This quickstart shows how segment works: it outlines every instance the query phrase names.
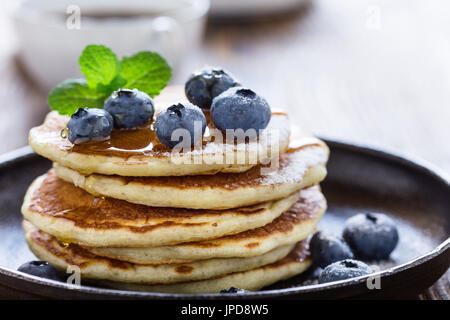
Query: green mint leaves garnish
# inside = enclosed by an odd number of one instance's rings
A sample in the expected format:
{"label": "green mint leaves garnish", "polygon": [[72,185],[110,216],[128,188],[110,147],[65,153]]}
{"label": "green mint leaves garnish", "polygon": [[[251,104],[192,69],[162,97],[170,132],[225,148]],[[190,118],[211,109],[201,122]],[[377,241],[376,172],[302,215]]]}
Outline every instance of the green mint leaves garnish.
{"label": "green mint leaves garnish", "polygon": [[84,79],[68,79],[60,84],[51,91],[48,97],[48,102],[52,110],[56,110],[61,114],[72,115],[80,106],[91,108],[102,108],[105,100],[105,94],[89,87]]}
{"label": "green mint leaves garnish", "polygon": [[166,86],[171,77],[171,68],[167,63],[159,54],[148,51],[139,52],[129,57],[124,57],[119,61],[116,55],[108,48],[102,45],[87,45],[83,51],[79,59],[80,71],[86,76],[86,80],[82,79],[69,79],[59,84],[49,93],[48,102],[52,110],[56,110],[61,114],[72,115],[79,107],[103,108],[105,99],[114,91],[121,88],[137,89],[146,93],[153,97],[159,94],[162,89]]}
{"label": "green mint leaves garnish", "polygon": [[98,84],[107,85],[118,75],[120,68],[119,60],[112,50],[102,45],[87,45],[83,51],[79,59],[80,71],[86,76],[88,87],[96,88]]}
{"label": "green mint leaves garnish", "polygon": [[145,51],[134,54],[129,57],[124,57],[121,62],[121,68],[122,66],[121,75],[128,81],[125,85],[126,88],[137,88],[140,90],[145,92],[151,96],[157,95],[166,85],[170,79],[171,75],[170,68],[162,57],[151,52]]}

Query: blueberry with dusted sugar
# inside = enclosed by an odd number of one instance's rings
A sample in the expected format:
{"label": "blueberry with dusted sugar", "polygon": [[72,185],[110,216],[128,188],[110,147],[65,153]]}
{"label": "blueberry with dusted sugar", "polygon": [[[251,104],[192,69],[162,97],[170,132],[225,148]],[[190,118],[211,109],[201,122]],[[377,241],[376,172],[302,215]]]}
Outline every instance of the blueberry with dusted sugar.
{"label": "blueberry with dusted sugar", "polygon": [[185,94],[189,101],[203,109],[209,109],[214,98],[231,87],[239,86],[238,81],[228,72],[220,68],[214,67],[205,67],[191,75],[185,84]]}
{"label": "blueberry with dusted sugar", "polygon": [[[179,144],[183,148],[192,146],[196,143],[201,140],[206,128],[206,118],[200,108],[189,103],[179,103],[169,107],[157,117],[155,125],[155,131],[158,138],[163,144],[171,148]],[[173,132],[178,129],[184,129],[183,131]],[[174,139],[171,138],[174,133]]]}
{"label": "blueberry with dusted sugar", "polygon": [[317,231],[311,239],[310,244],[310,249],[312,258],[315,264],[322,268],[324,268],[330,264],[338,261],[348,259],[352,259],[354,256],[351,250],[344,240],[331,234],[326,233],[322,231]]}
{"label": "blueberry with dusted sugar", "polygon": [[65,281],[65,279],[61,273],[52,265],[45,261],[32,261],[25,263],[18,268],[18,271],[32,275],[52,280],[61,281]]}
{"label": "blueberry with dusted sugar", "polygon": [[72,144],[79,144],[90,141],[98,141],[105,140],[109,138],[113,128],[113,120],[110,114],[104,110],[93,108],[79,108],[71,117],[67,125],[67,128],[62,132],[63,137],[67,137]]}
{"label": "blueberry with dusted sugar", "polygon": [[367,264],[360,261],[351,259],[341,260],[342,261],[335,262],[329,265],[320,273],[319,278],[319,283],[324,283],[342,280],[368,275],[374,272]]}
{"label": "blueberry with dusted sugar", "polygon": [[120,129],[133,129],[147,124],[152,120],[155,111],[152,99],[149,95],[136,89],[131,90],[129,89],[120,89],[113,92],[109,98],[105,101],[104,109],[110,113],[114,120],[114,127]]}
{"label": "blueberry with dusted sugar", "polygon": [[259,134],[259,130],[266,128],[271,118],[271,110],[269,105],[265,99],[261,97],[252,90],[244,87],[232,87],[215,98],[214,99],[211,108],[211,117],[215,126],[220,130],[225,131],[228,129],[241,129],[245,131],[252,129],[256,130],[256,134]]}
{"label": "blueberry with dusted sugar", "polygon": [[358,214],[350,218],[346,221],[343,233],[343,237],[352,249],[356,256],[365,260],[376,260],[388,258],[397,245],[399,240],[398,231],[393,220],[384,214],[378,213],[367,213],[365,214]]}
{"label": "blueberry with dusted sugar", "polygon": [[224,289],[220,291],[221,294],[234,293],[242,293],[246,292],[246,290],[234,287],[230,287],[229,289]]}

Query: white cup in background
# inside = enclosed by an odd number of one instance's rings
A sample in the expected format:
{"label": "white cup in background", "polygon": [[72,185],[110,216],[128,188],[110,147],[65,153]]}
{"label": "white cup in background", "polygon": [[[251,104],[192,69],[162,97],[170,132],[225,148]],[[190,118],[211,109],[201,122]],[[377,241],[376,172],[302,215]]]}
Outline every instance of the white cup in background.
{"label": "white cup in background", "polygon": [[[209,6],[209,0],[99,0],[22,0],[13,8],[12,15],[20,48],[20,59],[33,80],[41,87],[47,90],[64,80],[73,77],[80,77],[78,58],[85,46],[89,44],[103,44],[109,47],[120,57],[144,50],[151,50],[160,53],[175,70],[182,57],[194,53],[202,38]],[[79,10],[81,19],[77,21],[77,12]]]}

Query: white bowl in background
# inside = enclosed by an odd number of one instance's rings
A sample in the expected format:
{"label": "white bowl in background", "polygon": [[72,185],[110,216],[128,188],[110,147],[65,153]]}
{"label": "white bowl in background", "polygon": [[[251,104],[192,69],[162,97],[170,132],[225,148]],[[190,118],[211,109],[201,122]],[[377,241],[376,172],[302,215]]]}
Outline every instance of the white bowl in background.
{"label": "white bowl in background", "polygon": [[[64,80],[73,77],[80,77],[78,58],[85,46],[89,44],[103,44],[111,48],[119,57],[143,50],[150,50],[158,52],[167,59],[172,68],[176,68],[181,58],[190,52],[194,52],[202,38],[209,6],[209,0],[129,0],[125,1],[115,0],[23,0],[13,7],[12,16],[20,48],[19,57],[26,69],[39,86],[47,90]],[[77,21],[77,12],[80,12],[81,19]]]}

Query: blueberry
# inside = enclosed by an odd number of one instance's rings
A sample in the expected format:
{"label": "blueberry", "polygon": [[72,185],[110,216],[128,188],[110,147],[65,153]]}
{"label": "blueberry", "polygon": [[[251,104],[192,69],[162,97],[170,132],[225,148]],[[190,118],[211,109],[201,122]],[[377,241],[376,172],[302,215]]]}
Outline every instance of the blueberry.
{"label": "blueberry", "polygon": [[232,87],[238,86],[239,84],[233,76],[220,68],[206,67],[205,68],[196,72],[191,75],[185,84],[185,94],[190,102],[204,109],[209,109],[214,98],[223,92]]}
{"label": "blueberry", "polygon": [[61,273],[54,267],[47,262],[43,261],[31,261],[21,265],[18,269],[18,271],[26,273],[32,275],[52,280],[61,281],[65,281],[65,279]]}
{"label": "blueberry", "polygon": [[211,117],[215,126],[219,129],[223,131],[227,129],[241,129],[245,131],[252,129],[256,130],[256,134],[259,134],[258,130],[266,128],[271,118],[271,110],[268,102],[250,89],[242,87],[235,87],[229,89],[218,96],[214,99],[211,108]]}
{"label": "blueberry", "polygon": [[351,250],[344,240],[335,236],[320,231],[315,233],[310,242],[310,247],[312,258],[315,264],[323,268],[334,262],[346,259],[353,259],[353,254]]}
{"label": "blueberry", "polygon": [[[159,115],[156,120],[155,127],[156,134],[159,140],[165,145],[172,148],[173,147],[180,143],[183,148],[192,146],[197,142],[201,140],[206,128],[206,119],[200,108],[188,103],[183,104],[179,103],[180,104],[173,105]],[[178,129],[185,129],[181,132],[173,132]],[[175,133],[174,140],[172,140],[172,134]]]}
{"label": "blueberry", "polygon": [[148,124],[153,117],[155,111],[152,99],[147,94],[136,89],[131,90],[129,89],[119,89],[118,91],[114,91],[105,103],[104,107],[112,116],[114,120],[114,127],[121,129],[131,129]]}
{"label": "blueberry", "polygon": [[69,141],[75,144],[79,144],[85,142],[95,140],[104,140],[108,139],[113,128],[113,120],[110,114],[104,110],[92,108],[79,108],[71,117],[67,125],[67,133]]}
{"label": "blueberry", "polygon": [[373,273],[373,270],[369,266],[364,263],[360,261],[349,259],[344,260],[333,263],[328,266],[320,273],[319,278],[319,283],[323,283],[342,280],[362,276],[367,275]]}
{"label": "blueberry", "polygon": [[345,240],[349,245],[357,256],[365,260],[370,260],[387,259],[398,243],[399,237],[397,229],[392,219],[383,214],[370,213],[368,214],[358,214],[350,218],[346,221],[343,236]]}
{"label": "blueberry", "polygon": [[229,289],[224,289],[219,292],[221,293],[241,293],[246,292],[246,290],[234,287],[230,287]]}

